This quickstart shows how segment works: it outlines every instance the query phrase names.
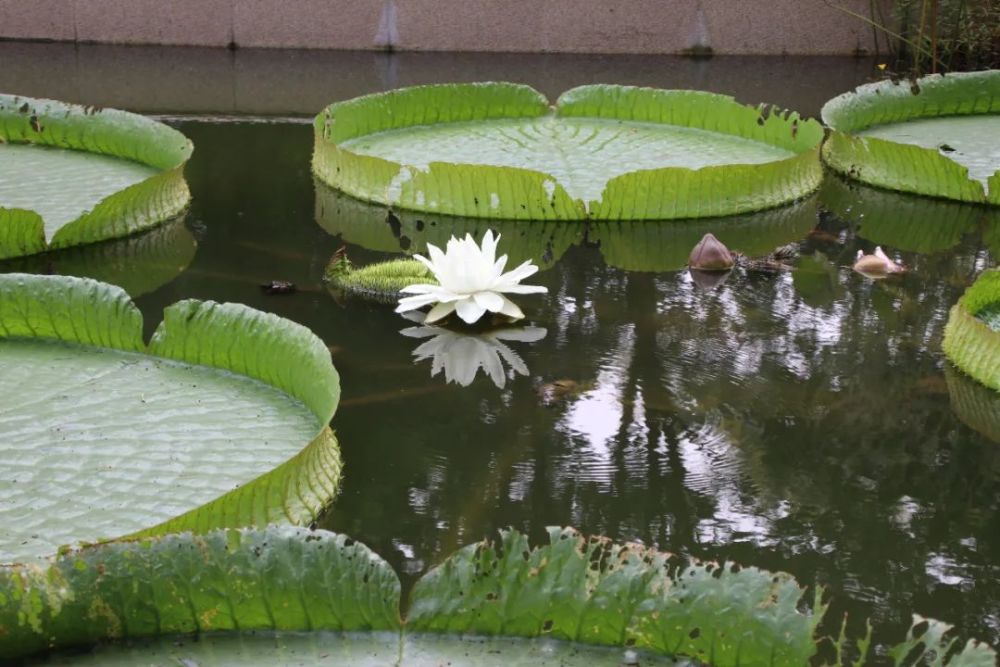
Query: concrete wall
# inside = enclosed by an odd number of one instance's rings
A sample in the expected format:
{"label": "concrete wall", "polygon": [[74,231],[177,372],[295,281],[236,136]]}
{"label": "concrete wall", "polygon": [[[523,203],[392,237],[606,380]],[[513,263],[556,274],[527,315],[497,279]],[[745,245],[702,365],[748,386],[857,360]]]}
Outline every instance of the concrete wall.
{"label": "concrete wall", "polygon": [[[872,50],[872,30],[860,21],[817,0],[0,0],[0,39],[69,41],[104,43],[336,49],[394,49],[420,51],[678,53],[696,47],[709,47],[717,54],[847,54]],[[870,0],[839,0],[840,4],[867,16]]]}

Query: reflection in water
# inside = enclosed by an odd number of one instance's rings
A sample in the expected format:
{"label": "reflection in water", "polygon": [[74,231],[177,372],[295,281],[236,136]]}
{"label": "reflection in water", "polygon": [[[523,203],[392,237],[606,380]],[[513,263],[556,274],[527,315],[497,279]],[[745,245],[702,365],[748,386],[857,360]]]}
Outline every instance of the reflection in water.
{"label": "reflection in water", "polygon": [[926,253],[941,251],[954,247],[965,235],[975,232],[980,223],[985,223],[991,212],[988,207],[880,190],[831,174],[822,183],[820,197],[824,206],[841,218],[852,222],[852,227],[858,236],[876,245],[883,245],[902,250]]}
{"label": "reflection in water", "polygon": [[197,243],[181,216],[137,235],[0,262],[0,272],[14,272],[54,273],[91,278],[120,286],[133,298],[152,292],[173,280],[188,268],[195,256]]}
{"label": "reflection in water", "polygon": [[387,252],[426,253],[428,243],[443,249],[451,237],[463,238],[467,233],[480,240],[489,229],[502,236],[498,252],[509,256],[508,266],[516,266],[529,259],[543,269],[549,268],[563,255],[568,248],[582,240],[585,228],[581,222],[525,221],[500,221],[437,215],[432,213],[390,209],[383,206],[360,201],[316,181],[315,220],[327,232],[340,236],[342,240],[372,250]]}
{"label": "reflection in water", "polygon": [[799,240],[815,226],[817,200],[814,196],[785,206],[748,214],[724,217],[692,220],[652,221],[591,222],[587,234],[587,242],[599,245],[605,263],[631,271],[673,271],[687,266],[690,253],[706,233],[711,233],[732,250],[752,258],[766,255],[780,246]]}
{"label": "reflection in water", "polygon": [[502,341],[537,342],[546,336],[546,329],[538,327],[515,327],[491,330],[480,333],[464,333],[437,326],[420,326],[403,329],[400,334],[412,338],[430,338],[418,346],[413,352],[416,362],[432,359],[431,377],[435,377],[443,370],[447,382],[467,386],[471,385],[481,368],[498,388],[503,388],[507,380],[507,374],[503,361],[510,367],[510,374],[528,375],[529,370],[519,355]]}
{"label": "reflection in water", "polygon": [[[848,220],[813,212],[814,231],[802,230],[795,270],[777,273],[737,271],[712,291],[699,290],[686,271],[628,272],[601,264],[594,248],[571,248],[554,268],[538,276],[551,290],[534,317],[551,335],[524,353],[534,387],[549,386],[553,377],[573,380],[558,401],[544,400],[521,384],[493,396],[472,388],[418,418],[401,414],[395,427],[376,428],[376,441],[422,430],[423,469],[400,468],[397,481],[363,489],[412,522],[389,531],[415,549],[415,558],[430,564],[450,549],[507,524],[532,532],[547,524],[568,524],[669,549],[791,571],[804,583],[821,583],[833,589],[836,612],[850,610],[852,620],[873,616],[877,638],[900,632],[913,612],[945,616],[969,633],[995,639],[1000,621],[1000,588],[993,584],[1000,561],[1000,450],[955,419],[949,408],[940,345],[948,310],[970,281],[991,260],[980,238],[964,235],[952,251],[923,254],[891,248],[912,271],[892,282],[870,282],[850,270],[856,251],[873,249],[853,231],[865,220],[859,200]],[[329,520],[332,528],[364,532],[348,490]],[[340,426],[360,438],[372,428],[373,413],[356,413]],[[389,455],[348,450],[346,457],[363,471]],[[450,420],[451,428],[426,426],[436,419]],[[382,531],[368,528],[374,542]]]}

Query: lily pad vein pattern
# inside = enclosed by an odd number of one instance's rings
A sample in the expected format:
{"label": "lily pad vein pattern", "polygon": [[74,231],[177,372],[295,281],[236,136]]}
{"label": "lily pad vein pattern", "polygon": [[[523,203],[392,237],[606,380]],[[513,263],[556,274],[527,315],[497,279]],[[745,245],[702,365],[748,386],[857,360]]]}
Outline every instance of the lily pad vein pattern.
{"label": "lily pad vein pattern", "polygon": [[872,137],[939,150],[942,154],[969,170],[969,177],[988,185],[988,181],[1000,168],[1000,115],[979,115],[967,117],[950,117],[913,120],[903,123],[883,125],[859,132],[859,136]]}
{"label": "lily pad vein pattern", "polygon": [[678,167],[693,169],[730,164],[760,164],[793,157],[793,151],[740,137],[699,129],[659,123],[542,116],[534,118],[463,122],[410,127],[363,136],[343,143],[344,148],[360,154],[385,158],[426,171],[431,162],[490,165],[542,171],[552,176],[571,197],[585,201],[599,200],[608,180],[636,170]]}
{"label": "lily pad vein pattern", "polygon": [[0,395],[12,397],[0,410],[0,460],[7,462],[0,471],[0,563],[51,554],[58,546],[80,540],[123,535],[159,523],[213,499],[270,470],[296,454],[318,429],[317,418],[307,407],[272,386],[237,374],[133,353],[48,341],[6,340],[0,347]]}
{"label": "lily pad vein pattern", "polygon": [[45,236],[50,239],[62,227],[90,210],[106,197],[153,176],[158,170],[140,163],[115,157],[72,150],[32,145],[0,144],[0,206],[33,210],[41,215],[45,226]]}

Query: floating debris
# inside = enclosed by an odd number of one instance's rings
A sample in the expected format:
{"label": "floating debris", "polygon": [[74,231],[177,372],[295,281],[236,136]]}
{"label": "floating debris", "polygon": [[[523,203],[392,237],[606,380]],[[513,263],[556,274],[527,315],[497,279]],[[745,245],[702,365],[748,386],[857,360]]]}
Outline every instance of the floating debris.
{"label": "floating debris", "polygon": [[856,260],[853,266],[853,270],[869,278],[876,279],[881,279],[887,277],[888,275],[905,273],[908,270],[902,265],[897,263],[888,257],[883,251],[879,245],[875,250],[873,254],[867,255],[860,249],[857,254]]}
{"label": "floating debris", "polygon": [[260,285],[260,289],[267,295],[280,295],[293,294],[298,291],[296,286],[294,283],[286,281],[273,280]]}

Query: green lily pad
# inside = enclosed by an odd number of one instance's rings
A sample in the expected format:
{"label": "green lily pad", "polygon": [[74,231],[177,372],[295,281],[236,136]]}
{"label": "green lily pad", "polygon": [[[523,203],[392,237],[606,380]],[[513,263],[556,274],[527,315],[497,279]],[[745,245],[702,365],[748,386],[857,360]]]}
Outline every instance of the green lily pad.
{"label": "green lily pad", "polygon": [[981,311],[976,314],[977,318],[982,321],[992,330],[996,332],[1000,332],[1000,302],[984,307]]}
{"label": "green lily pad", "polygon": [[991,269],[984,272],[951,309],[943,341],[943,348],[946,355],[960,370],[990,388],[1000,391],[1000,305],[1000,270]]}
{"label": "green lily pad", "polygon": [[859,132],[860,136],[877,138],[892,142],[914,145],[937,151],[966,168],[970,179],[979,181],[985,186],[990,178],[1000,169],[1000,143],[984,139],[988,137],[1000,137],[1000,114],[962,117],[951,116],[942,118],[921,119],[870,128]]}
{"label": "green lily pad", "polygon": [[823,148],[823,158],[833,169],[852,178],[885,188],[971,202],[1000,205],[1000,150],[996,141],[990,141],[1000,130],[1000,70],[928,76],[912,81],[886,81],[862,86],[827,102],[822,111],[823,120],[834,130]]}
{"label": "green lily pad", "polygon": [[[816,627],[826,608],[816,600],[810,613],[798,607],[804,592],[788,574],[685,561],[636,544],[615,544],[603,538],[584,538],[571,529],[550,528],[548,544],[533,549],[517,531],[503,531],[499,544],[487,541],[464,548],[419,580],[412,593],[409,620],[399,618],[400,581],[390,567],[363,545],[335,533],[286,527],[263,530],[222,530],[200,536],[174,535],[67,550],[43,564],[0,567],[0,658],[13,661],[53,649],[87,646],[106,639],[131,640],[124,645],[99,648],[81,664],[199,664],[468,665],[566,665],[664,664],[664,656],[690,656],[697,665],[809,665],[817,647]],[[888,650],[892,656],[937,651],[941,665],[992,665],[997,655],[988,646],[971,642],[954,651],[948,625],[916,616],[906,640]],[[868,639],[860,641],[862,665],[868,651]],[[834,642],[838,649],[854,643],[842,636]],[[33,664],[66,664],[57,656]]]}
{"label": "green lily pad", "polygon": [[189,267],[197,251],[197,242],[181,219],[175,219],[147,231],[121,239],[69,248],[54,252],[0,261],[0,272],[52,273],[90,278],[122,287],[133,298],[152,292],[175,279]]}
{"label": "green lily pad", "polygon": [[316,221],[322,228],[348,242],[372,250],[387,252],[425,253],[428,243],[443,249],[452,235],[461,238],[468,233],[479,241],[488,229],[500,236],[498,253],[508,255],[508,266],[516,266],[529,259],[543,270],[553,266],[569,247],[581,241],[584,233],[582,226],[558,221],[490,220],[480,218],[452,217],[398,209],[389,210],[384,206],[361,201],[320,183],[316,185]]}
{"label": "green lily pad", "polygon": [[822,174],[816,159],[823,132],[817,123],[769,108],[741,106],[731,98],[699,91],[671,91],[608,85],[583,86],[564,93],[551,111],[545,97],[527,86],[504,83],[428,85],[371,95],[331,105],[316,118],[313,169],[320,180],[355,197],[399,208],[481,218],[520,220],[605,220],[664,219],[718,216],[769,208],[803,196],[817,187]]}
{"label": "green lily pad", "polygon": [[178,132],[158,122],[127,112],[0,94],[0,259],[35,254],[50,248],[60,248],[127,236],[173,218],[186,207],[191,197],[183,177],[183,168],[192,151],[191,142]]}
{"label": "green lily pad", "polygon": [[197,530],[285,521],[307,523],[333,499],[341,467],[336,442],[327,425],[338,401],[338,379],[324,344],[307,330],[291,322],[238,305],[188,301],[169,307],[148,348],[143,342],[141,316],[122,289],[86,279],[5,273],[0,278],[0,390],[8,399],[0,410],[0,455],[6,463],[0,474],[0,563],[48,555],[62,544],[125,535],[139,531]]}

